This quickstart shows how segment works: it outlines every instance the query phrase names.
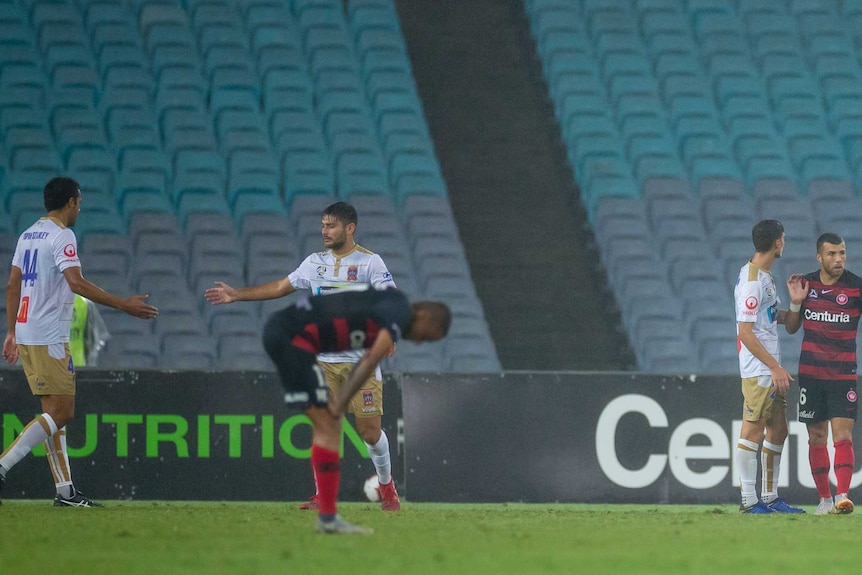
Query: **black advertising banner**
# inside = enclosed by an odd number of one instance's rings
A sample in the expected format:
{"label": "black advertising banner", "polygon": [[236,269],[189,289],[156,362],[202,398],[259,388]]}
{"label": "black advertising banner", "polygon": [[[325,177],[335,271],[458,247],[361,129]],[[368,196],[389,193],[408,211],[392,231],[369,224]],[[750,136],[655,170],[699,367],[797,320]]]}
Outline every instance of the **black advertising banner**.
{"label": "black advertising banner", "polygon": [[[309,460],[311,439],[310,423],[304,415],[284,408],[281,388],[274,373],[258,372],[224,373],[138,371],[126,372],[79,370],[75,421],[66,427],[74,484],[91,497],[106,499],[223,500],[304,500],[315,492]],[[21,370],[4,370],[0,372],[0,414],[4,449],[39,411],[39,401],[31,395]],[[53,482],[41,445],[9,472],[3,497],[53,498]],[[356,500],[364,497],[362,487],[365,479],[375,473],[364,445],[354,428],[348,422],[343,435],[342,500]],[[402,476],[401,464],[397,454],[401,399],[398,383],[385,384],[384,428],[390,437],[395,478]]]}
{"label": "black advertising banner", "polygon": [[[739,379],[731,377],[666,377],[619,373],[507,373],[481,376],[404,374],[403,383],[406,491],[412,501],[489,502],[517,501],[534,502],[737,503],[739,487],[733,455],[741,424],[742,402]],[[781,460],[780,493],[794,503],[816,503],[817,496],[810,473],[806,428],[796,421],[798,387],[788,394],[789,435]],[[852,488],[862,481],[862,474],[856,473]],[[861,445],[857,428],[856,445]]]}
{"label": "black advertising banner", "polygon": [[[739,498],[733,454],[741,423],[740,381],[732,377],[665,377],[626,373],[547,373],[509,372],[501,374],[394,374],[386,377],[384,428],[389,436],[395,477],[405,500],[453,502],[556,502],[733,503]],[[274,373],[128,372],[80,370],[76,418],[67,428],[74,483],[94,499],[303,501],[314,492],[309,460],[311,430],[306,417],[282,406],[282,392]],[[790,434],[784,449],[779,481],[781,494],[796,504],[817,502],[809,470],[805,427],[796,421],[796,388],[788,395]],[[1,370],[0,375],[0,419],[4,449],[39,410],[20,370]],[[10,471],[4,497],[53,498],[53,482],[41,447]],[[362,483],[375,471],[353,426],[344,426],[341,500],[363,499]],[[862,482],[862,473],[856,473],[852,489]]]}

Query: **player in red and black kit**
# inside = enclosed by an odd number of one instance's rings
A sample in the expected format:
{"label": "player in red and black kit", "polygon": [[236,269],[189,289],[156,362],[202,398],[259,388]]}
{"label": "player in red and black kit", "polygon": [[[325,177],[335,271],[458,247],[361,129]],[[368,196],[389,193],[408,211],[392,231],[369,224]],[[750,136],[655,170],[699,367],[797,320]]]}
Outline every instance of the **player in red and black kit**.
{"label": "player in red and black kit", "polygon": [[[857,411],[857,352],[856,339],[862,301],[862,278],[846,270],[846,250],[844,240],[835,233],[825,233],[818,238],[816,256],[821,269],[803,277],[808,295],[801,306],[792,306],[785,322],[788,333],[795,333],[802,325],[804,333],[798,376],[800,389],[798,419],[807,425],[809,440],[809,458],[811,470],[820,499],[816,514],[849,514],[855,508],[848,495],[855,463],[852,433]],[[837,480],[837,491],[833,501],[829,480],[830,460],[826,445],[830,424],[832,432],[834,449],[834,469]]]}
{"label": "player in red and black kit", "polygon": [[[339,447],[342,419],[350,400],[384,357],[388,356],[399,337],[419,342],[439,340],[447,334],[451,320],[450,310],[442,303],[426,301],[409,303],[405,295],[396,289],[379,290],[369,289],[365,291],[346,291],[329,295],[303,298],[290,307],[272,314],[264,327],[263,339],[264,347],[276,366],[285,392],[285,402],[290,406],[302,407],[312,423],[311,463],[317,479],[318,493],[318,532],[329,533],[366,534],[372,530],[347,523],[338,515],[336,502],[340,477]],[[330,397],[325,375],[315,359],[319,353],[362,349],[367,350],[350,372],[338,397]]]}

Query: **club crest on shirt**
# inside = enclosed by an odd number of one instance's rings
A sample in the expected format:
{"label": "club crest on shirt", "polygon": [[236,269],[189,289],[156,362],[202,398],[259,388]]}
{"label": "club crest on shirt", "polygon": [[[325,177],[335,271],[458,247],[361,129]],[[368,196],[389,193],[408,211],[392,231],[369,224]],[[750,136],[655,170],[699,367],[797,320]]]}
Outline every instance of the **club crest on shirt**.
{"label": "club crest on shirt", "polygon": [[354,282],[358,280],[358,266],[349,266],[347,272],[347,281],[352,281]]}
{"label": "club crest on shirt", "polygon": [[847,304],[848,300],[848,296],[844,293],[840,293],[836,296],[835,300],[837,304],[842,305],[842,306]]}
{"label": "club crest on shirt", "polygon": [[847,400],[852,403],[855,403],[857,399],[857,394],[855,390],[849,390],[847,394]]}
{"label": "club crest on shirt", "polygon": [[818,297],[818,295],[815,289],[813,288],[812,288],[809,293],[808,297],[812,299],[817,299]]}
{"label": "club crest on shirt", "polygon": [[373,391],[369,390],[367,390],[362,392],[363,402],[365,406],[368,406],[373,405]]}

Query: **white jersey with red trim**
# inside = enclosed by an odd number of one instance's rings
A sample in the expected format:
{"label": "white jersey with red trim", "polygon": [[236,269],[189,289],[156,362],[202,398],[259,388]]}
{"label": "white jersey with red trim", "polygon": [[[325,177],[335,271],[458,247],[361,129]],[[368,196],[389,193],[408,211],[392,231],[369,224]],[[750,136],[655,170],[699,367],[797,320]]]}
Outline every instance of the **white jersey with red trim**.
{"label": "white jersey with red trim", "polygon": [[[311,290],[313,295],[324,295],[338,291],[349,290],[359,291],[372,287],[376,289],[384,289],[396,286],[391,274],[380,256],[356,244],[353,250],[341,256],[334,255],[331,250],[311,254],[287,277],[294,288]],[[318,356],[319,361],[333,363],[356,362],[361,358],[364,351],[352,351],[325,353]]]}
{"label": "white jersey with red trim", "polygon": [[[748,261],[741,269],[734,291],[737,322],[753,323],[753,333],[768,352],[780,362],[780,352],[777,325],[779,299],[773,277],[770,273]],[[741,378],[747,378],[770,374],[768,367],[754,356],[737,337]]]}
{"label": "white jersey with red trim", "polygon": [[74,296],[62,272],[67,268],[80,267],[76,238],[72,230],[64,226],[56,218],[43,217],[30,226],[19,238],[11,265],[22,269],[21,295],[15,333],[17,343],[28,345],[46,345],[69,342],[70,326],[73,314]]}

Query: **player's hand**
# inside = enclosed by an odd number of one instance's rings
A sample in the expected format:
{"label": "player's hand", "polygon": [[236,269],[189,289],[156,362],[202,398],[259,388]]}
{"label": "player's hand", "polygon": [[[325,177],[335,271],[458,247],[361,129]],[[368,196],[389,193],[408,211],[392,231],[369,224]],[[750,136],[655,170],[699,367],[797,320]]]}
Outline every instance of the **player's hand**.
{"label": "player's hand", "polygon": [[787,286],[790,297],[791,303],[800,304],[805,300],[808,294],[809,283],[802,274],[792,274],[787,281]]}
{"label": "player's hand", "polygon": [[775,387],[780,396],[785,396],[790,387],[790,383],[793,379],[789,372],[780,365],[770,370],[773,384]]}
{"label": "player's hand", "polygon": [[154,319],[158,317],[158,309],[144,301],[149,297],[148,293],[143,295],[134,295],[125,299],[126,305],[123,310],[128,314],[141,319]]}
{"label": "player's hand", "polygon": [[11,333],[6,336],[4,341],[2,354],[5,361],[11,364],[17,363],[19,356],[15,334]]}
{"label": "player's hand", "polygon": [[236,289],[223,282],[214,282],[218,287],[207,289],[204,294],[207,301],[214,305],[227,304],[236,301]]}

